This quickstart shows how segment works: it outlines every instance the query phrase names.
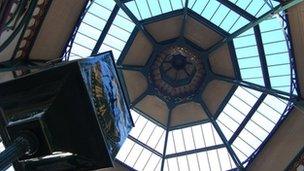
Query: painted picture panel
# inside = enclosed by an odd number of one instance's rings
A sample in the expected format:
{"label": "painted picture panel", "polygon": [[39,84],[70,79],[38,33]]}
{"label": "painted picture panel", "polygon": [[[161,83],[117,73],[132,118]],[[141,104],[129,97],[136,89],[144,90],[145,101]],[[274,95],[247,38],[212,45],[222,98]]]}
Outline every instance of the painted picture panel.
{"label": "painted picture panel", "polygon": [[133,126],[133,122],[128,108],[125,100],[123,92],[121,88],[120,82],[117,75],[112,53],[109,52],[83,60],[80,60],[79,63],[84,81],[85,81],[86,86],[99,121],[100,126],[102,130],[109,152],[113,159],[114,159],[120,148],[127,137],[129,132]]}

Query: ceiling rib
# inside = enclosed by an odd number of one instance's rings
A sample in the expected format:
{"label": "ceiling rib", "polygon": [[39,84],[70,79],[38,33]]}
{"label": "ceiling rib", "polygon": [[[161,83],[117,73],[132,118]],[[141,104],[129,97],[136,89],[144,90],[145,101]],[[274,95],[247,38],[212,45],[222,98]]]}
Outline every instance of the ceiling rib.
{"label": "ceiling rib", "polygon": [[161,160],[162,160],[161,163],[161,171],[165,170],[164,169],[165,159],[167,146],[169,133],[171,121],[170,123],[171,120],[172,110],[170,107],[168,117],[166,128],[165,132],[166,130],[164,145],[163,152],[163,156]]}
{"label": "ceiling rib", "polygon": [[192,150],[178,153],[170,154],[166,155],[166,158],[173,158],[183,156],[189,155],[194,153],[198,153],[202,152],[209,151],[217,149],[223,148],[226,146],[222,144],[218,145],[216,145],[208,147],[205,147],[199,148]]}
{"label": "ceiling rib", "polygon": [[221,41],[216,44],[209,49],[208,48],[208,53],[210,53],[216,50],[227,42],[232,40],[243,33],[247,31],[260,23],[276,14],[280,13],[280,12],[285,10],[301,2],[303,2],[303,0],[289,0],[289,1],[281,3],[281,4],[275,7],[271,10],[258,18],[257,18],[246,25],[242,27],[233,33],[229,36],[225,38]]}
{"label": "ceiling rib", "polygon": [[217,118],[223,110],[224,109],[226,105],[234,94],[238,87],[237,85],[233,85],[231,89],[230,89],[228,93],[224,99],[220,104],[218,108],[218,109],[215,114],[215,118]]}
{"label": "ceiling rib", "polygon": [[125,70],[136,71],[144,73],[145,67],[141,66],[131,65],[119,65],[118,64],[117,69]]}
{"label": "ceiling rib", "polygon": [[241,123],[237,129],[233,134],[229,141],[229,142],[231,145],[238,136],[244,128],[254,114],[257,110],[258,108],[263,102],[267,95],[266,93],[263,93],[258,99],[256,103],[254,104],[249,112],[245,118]]}
{"label": "ceiling rib", "polygon": [[151,152],[155,154],[160,157],[164,156],[162,155],[164,154],[162,154],[149,146],[144,143],[140,141],[136,138],[130,135],[128,135],[128,138],[138,144],[142,146]]}
{"label": "ceiling rib", "polygon": [[269,88],[267,88],[263,86],[252,83],[245,81],[239,80],[225,76],[216,74],[214,74],[214,77],[219,80],[225,81],[236,85],[245,87],[262,92],[268,94],[272,95],[281,99],[287,100],[290,101],[296,101],[298,97],[295,95],[291,94],[287,92],[282,91]]}
{"label": "ceiling rib", "polygon": [[184,37],[185,29],[186,22],[187,18],[187,14],[188,8],[189,0],[186,0],[185,5],[183,11],[183,21],[180,36],[181,34],[180,38],[182,39]]}
{"label": "ceiling rib", "polygon": [[113,11],[112,11],[110,16],[103,30],[102,31],[102,32],[99,37],[91,54],[92,55],[93,55],[97,54],[105,38],[108,33],[108,31],[109,31],[112,24],[117,15],[119,10],[119,6],[117,5],[115,5]]}
{"label": "ceiling rib", "polygon": [[149,40],[153,45],[154,47],[157,43],[157,41],[153,38],[149,32],[147,32],[142,23],[142,22],[139,21],[129,9],[125,4],[120,1],[122,0],[114,0],[119,7],[124,11],[133,22],[139,30],[141,30],[143,33]]}
{"label": "ceiling rib", "polygon": [[256,17],[252,15],[235,4],[234,4],[231,2],[227,0],[216,0],[225,6],[232,10],[243,17],[250,21],[254,21],[256,18]]}
{"label": "ceiling rib", "polygon": [[142,100],[142,99],[148,95],[149,95],[150,90],[148,86],[147,90],[146,90],[140,95],[131,102],[130,103],[130,108],[136,107],[134,106]]}
{"label": "ceiling rib", "polygon": [[234,67],[233,66],[234,70],[235,78],[241,80],[241,75],[239,65],[237,59],[236,53],[235,51],[235,47],[233,41],[229,41],[227,44],[229,49],[230,54],[232,63]]}
{"label": "ceiling rib", "polygon": [[261,35],[260,27],[258,25],[254,27],[254,32],[256,40],[258,52],[261,66],[263,76],[265,87],[270,88],[271,88],[270,78],[269,77],[268,66],[267,64],[265,52]]}

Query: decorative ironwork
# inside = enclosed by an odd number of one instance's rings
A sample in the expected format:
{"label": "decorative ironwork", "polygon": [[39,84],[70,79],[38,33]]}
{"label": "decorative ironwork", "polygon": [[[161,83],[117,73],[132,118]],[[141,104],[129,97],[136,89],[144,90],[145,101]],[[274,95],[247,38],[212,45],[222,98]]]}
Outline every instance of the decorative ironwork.
{"label": "decorative ironwork", "polygon": [[150,75],[151,81],[160,92],[161,94],[173,97],[182,97],[180,98],[186,97],[192,94],[198,90],[203,80],[204,76],[204,69],[202,61],[199,56],[188,48],[183,46],[172,46],[165,49],[158,54],[154,62],[151,67],[151,71]]}

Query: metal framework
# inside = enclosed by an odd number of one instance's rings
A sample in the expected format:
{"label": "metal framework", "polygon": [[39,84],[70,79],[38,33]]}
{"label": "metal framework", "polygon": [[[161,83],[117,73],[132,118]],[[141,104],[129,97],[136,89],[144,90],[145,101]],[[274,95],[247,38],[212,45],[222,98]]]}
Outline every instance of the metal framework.
{"label": "metal framework", "polygon": [[[294,94],[295,91],[299,95],[295,61],[292,49],[291,35],[289,33],[289,27],[286,14],[282,11],[304,0],[293,0],[287,1],[275,7],[270,2],[266,0],[265,1],[272,10],[257,18],[229,1],[223,0],[216,0],[249,21],[250,23],[230,34],[218,26],[205,19],[190,9],[189,5],[189,1],[185,0],[185,4],[182,9],[174,11],[144,20],[140,21],[135,16],[125,4],[127,1],[115,0],[116,4],[92,51],[92,55],[97,54],[110,29],[111,26],[120,9],[123,10],[136,26],[124,48],[126,49],[130,47],[138,31],[142,31],[156,49],[161,45],[145,29],[144,24],[183,14],[183,20],[180,41],[187,41],[182,38],[186,22],[186,16],[190,16],[220,33],[225,38],[206,51],[200,49],[202,54],[212,52],[226,43],[228,43],[235,71],[236,78],[231,78],[210,72],[207,77],[209,81],[215,79],[225,81],[233,84],[233,88],[229,92],[221,104],[215,116],[210,113],[208,108],[201,98],[197,97],[196,101],[200,103],[202,107],[206,112],[209,118],[209,121],[201,121],[177,127],[172,127],[170,122],[171,118],[172,105],[169,104],[170,110],[166,126],[162,125],[143,113],[140,113],[151,121],[161,127],[165,129],[165,138],[163,154],[143,143],[134,137],[130,136],[128,138],[161,158],[161,167],[163,171],[166,159],[178,157],[187,155],[226,147],[236,166],[240,169],[244,169],[243,165],[247,162],[250,164],[262,149],[275,132],[287,117],[295,102],[299,100],[298,96]],[[271,86],[269,72],[263,45],[262,37],[259,23],[276,14],[278,13],[284,22],[282,23],[285,33],[290,57],[291,83],[290,92],[286,92],[274,89]],[[269,135],[248,159],[242,162],[235,153],[231,146],[268,94],[284,100],[288,100],[288,104],[279,121]],[[199,148],[193,150],[171,154],[166,154],[169,132],[174,130],[201,124],[210,121],[222,140],[223,144],[209,147]],[[216,119],[225,106],[232,97],[238,86],[245,87],[262,92],[262,94],[229,140],[227,139],[216,121]],[[241,79],[240,71],[236,57],[234,44],[232,40],[238,36],[253,28],[257,44],[260,62],[265,86],[258,85]],[[89,4],[83,11],[79,17],[73,33],[70,38],[63,53],[63,60],[68,60],[77,31],[90,6]],[[0,72],[22,69],[35,69],[40,67],[27,62],[20,64],[15,61],[1,64]],[[147,74],[146,67],[141,67],[128,65],[117,65],[119,69],[124,69],[138,71]],[[134,107],[140,100],[151,93],[152,88],[150,86],[146,91],[130,104],[130,107]],[[126,53],[122,52],[119,62],[120,63]],[[118,162],[131,170],[135,170],[119,161]],[[125,93],[126,89],[124,85]]]}
{"label": "metal framework", "polygon": [[[292,84],[290,93],[274,89],[271,87],[268,69],[259,24],[263,21],[303,1],[304,0],[292,0],[284,2],[275,7],[266,0],[265,1],[271,8],[271,10],[263,15],[257,18],[229,1],[223,0],[217,0],[217,1],[246,19],[250,22],[236,31],[230,34],[201,16],[191,10],[188,0],[186,0],[182,10],[174,11],[144,20],[140,21],[135,16],[125,4],[125,2],[120,0],[115,0],[116,4],[109,18],[107,23],[100,36],[91,54],[97,54],[115,18],[118,14],[119,9],[122,9],[133,22],[136,26],[129,39],[124,49],[129,49],[138,31],[142,31],[156,49],[159,47],[159,43],[147,32],[144,26],[145,23],[153,22],[181,14],[184,16],[181,32],[183,37],[186,17],[188,15],[201,22],[220,33],[225,38],[204,52],[208,54],[214,51],[226,43],[227,43],[230,50],[235,71],[236,78],[231,78],[213,73],[208,74],[209,80],[216,79],[231,83],[233,83],[233,87],[220,105],[216,115],[214,116],[210,113],[208,108],[201,98],[195,101],[199,101],[202,107],[206,112],[210,121],[219,135],[224,144],[173,154],[166,155],[167,146],[168,142],[169,132],[176,129],[180,129],[182,127],[176,127],[172,128],[170,123],[172,110],[172,105],[168,104],[170,112],[169,113],[167,123],[166,125],[161,125],[156,121],[143,114],[153,122],[165,129],[165,142],[162,154],[131,136],[128,137],[130,139],[160,157],[161,157],[161,170],[164,170],[165,161],[166,159],[215,149],[226,147],[236,166],[240,169],[244,169],[244,163],[249,162],[248,166],[273,135],[275,131],[286,118],[289,112],[292,108],[293,102],[296,102],[300,98],[292,93],[295,91],[299,94],[296,78],[296,70],[292,50],[292,45],[290,41],[290,35],[288,31],[288,23],[287,19],[283,14],[281,16],[285,22],[284,27],[289,47],[291,71],[291,80]],[[280,99],[286,100],[289,102],[278,123],[265,140],[246,161],[241,162],[239,158],[235,153],[231,146],[233,142],[238,136],[248,122],[256,111],[267,95],[271,95]],[[244,87],[262,92],[262,94],[252,108],[246,117],[234,133],[232,137],[228,140],[223,133],[216,120],[217,117],[231,98],[238,86]],[[265,86],[258,85],[241,79],[240,71],[236,57],[233,39],[252,28],[254,29],[254,34],[256,39]],[[126,52],[124,50],[121,55],[117,63],[118,65],[117,69],[124,69],[143,72],[143,75],[147,73],[146,68],[142,67],[126,65],[121,65],[124,56]],[[130,104],[130,107],[134,107],[140,100],[151,93],[151,86],[146,91]],[[192,126],[196,124],[204,123],[206,121],[200,121],[200,122],[182,126],[183,127]],[[84,11],[76,27],[78,27],[85,13]],[[127,167],[132,170],[134,169],[119,161],[119,163]],[[74,35],[69,39],[73,42]],[[125,85],[123,90],[126,90]]]}

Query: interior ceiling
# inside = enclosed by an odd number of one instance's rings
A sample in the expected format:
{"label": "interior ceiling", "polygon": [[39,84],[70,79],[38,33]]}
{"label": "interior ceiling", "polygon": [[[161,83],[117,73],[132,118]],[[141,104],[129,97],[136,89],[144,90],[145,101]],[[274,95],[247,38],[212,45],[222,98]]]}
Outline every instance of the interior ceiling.
{"label": "interior ceiling", "polygon": [[[165,127],[167,126],[168,111],[172,112],[170,128],[200,122],[205,122],[209,120],[204,110],[200,104],[203,101],[214,115],[216,113],[220,105],[232,88],[231,84],[214,79],[212,75],[213,73],[230,77],[235,78],[234,67],[231,61],[231,53],[227,44],[209,54],[208,55],[207,50],[223,38],[220,34],[205,24],[189,15],[180,15],[161,19],[148,23],[143,26],[147,30],[147,34],[151,35],[159,45],[154,47],[150,40],[140,31],[136,32],[134,38],[129,40],[130,47],[126,47],[125,51],[125,55],[118,59],[118,65],[122,66],[123,77],[126,85],[132,106]],[[181,63],[188,63],[180,68],[175,66],[179,59],[178,55],[182,55],[185,60]],[[166,110],[158,110],[161,108],[166,108]],[[182,29],[183,19],[185,24]],[[151,99],[150,103],[147,99]],[[166,106],[161,107],[161,104]],[[149,96],[149,98],[144,97]]]}
{"label": "interior ceiling", "polygon": [[[286,133],[288,125],[293,126],[295,132],[301,132],[302,128],[298,124],[302,119],[293,119],[299,115],[299,111],[289,112],[294,102],[300,99],[297,95],[303,95],[302,59],[303,31],[303,2],[287,11],[292,35],[294,50],[297,68],[298,80],[293,76],[295,63],[286,64],[292,71],[287,78],[293,80],[287,84],[287,90],[273,84],[280,82],[285,82],[281,77],[273,74],[280,70],[272,70],[271,66],[283,65],[283,63],[271,63],[270,56],[276,56],[270,49],[279,49],[275,46],[271,46],[273,42],[266,42],[267,37],[265,33],[274,31],[261,23],[255,22],[267,15],[271,18],[270,7],[263,1],[253,0],[246,5],[231,1],[216,0],[196,2],[189,0],[183,0],[180,8],[171,6],[172,10],[159,9],[160,13],[155,14],[153,10],[150,17],[140,14],[141,4],[136,11],[134,4],[139,5],[138,1],[129,1],[111,0],[91,2],[92,8],[87,5],[88,1],[31,0],[27,2],[29,6],[28,10],[20,11],[20,17],[13,20],[18,27],[6,30],[0,34],[0,60],[7,69],[15,65],[5,63],[19,59],[29,59],[33,62],[44,62],[61,57],[64,51],[71,52],[71,57],[83,57],[107,50],[112,50],[122,79],[122,84],[131,107],[135,111],[145,118],[150,125],[155,124],[164,130],[162,134],[164,141],[162,146],[176,146],[170,143],[170,134],[200,125],[203,129],[210,124],[213,137],[219,136],[221,143],[192,150],[170,153],[164,149],[158,149],[158,145],[154,147],[135,136],[136,126],[130,136],[133,143],[138,144],[160,158],[161,167],[166,167],[168,161],[177,157],[184,157],[190,154],[217,151],[224,149],[235,165],[230,167],[246,167],[248,161],[250,170],[263,170],[277,162],[276,157],[286,150],[286,158],[281,158],[280,166],[276,169],[283,169],[303,146],[303,137]],[[269,111],[264,112],[264,108],[275,109],[282,119],[271,121],[275,123],[269,130],[269,136],[263,137],[263,141],[256,147],[250,156],[244,158],[237,148],[241,148],[238,142],[242,139],[245,131],[256,133],[259,137],[259,129],[250,130],[250,123],[255,122],[258,113],[268,115]],[[5,81],[29,72],[22,70],[12,72],[0,72],[0,81]],[[232,135],[227,134],[223,117],[228,117],[241,123],[234,129],[231,124]],[[107,23],[101,28],[95,23],[87,19],[89,15],[95,15]],[[273,139],[274,132],[286,117],[288,112],[294,114],[275,134]],[[220,22],[215,20],[220,15],[218,11],[226,12],[226,17]],[[252,54],[244,57],[252,60],[244,64],[241,60],[243,53]],[[99,30],[97,35],[88,28],[91,24]],[[253,7],[263,3],[265,5],[256,13]],[[268,157],[268,153],[272,153],[270,165],[263,161]],[[239,113],[246,113],[244,120],[237,121]],[[287,147],[283,144],[291,145],[289,139],[297,139],[293,146]],[[67,46],[72,34],[73,47]],[[234,15],[230,21],[224,21],[229,14]],[[213,13],[207,8],[208,4],[215,8]],[[85,23],[77,21],[81,13]],[[278,6],[273,9],[276,13],[283,9]],[[179,61],[186,61],[189,65],[181,65]],[[256,58],[259,60],[258,67],[254,66]],[[221,26],[230,23],[234,23],[231,27]],[[299,4],[300,0],[294,0],[290,2]],[[130,164],[120,163],[131,169]],[[128,153],[132,153],[133,148],[127,149]],[[99,15],[96,5],[101,7]],[[274,107],[278,104],[282,105],[280,109]],[[203,59],[198,64],[196,58]],[[244,104],[251,107],[245,110]],[[82,13],[86,6],[87,13]],[[256,47],[256,52],[249,48]],[[254,53],[258,53],[257,57],[253,58]],[[124,42],[122,46],[117,40]],[[270,3],[278,4],[274,0]],[[123,31],[116,31],[118,27]],[[248,74],[254,77],[247,78]],[[228,114],[231,109],[234,113]],[[140,131],[145,132],[145,127]],[[279,48],[285,49],[285,45]],[[177,50],[179,48],[187,50]],[[176,73],[179,77],[175,78]]]}

